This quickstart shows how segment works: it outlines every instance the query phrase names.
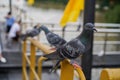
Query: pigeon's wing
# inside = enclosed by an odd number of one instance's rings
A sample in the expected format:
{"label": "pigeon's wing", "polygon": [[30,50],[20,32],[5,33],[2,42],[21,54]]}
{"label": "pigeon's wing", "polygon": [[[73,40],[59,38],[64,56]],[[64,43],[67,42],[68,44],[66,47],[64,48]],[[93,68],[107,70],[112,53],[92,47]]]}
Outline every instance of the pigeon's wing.
{"label": "pigeon's wing", "polygon": [[36,36],[40,33],[38,29],[33,29],[32,31],[27,33],[29,37],[33,37]]}
{"label": "pigeon's wing", "polygon": [[59,36],[55,34],[50,32],[49,34],[48,32],[47,36],[46,34],[48,42],[52,45],[55,46],[59,43],[61,39],[60,38]]}
{"label": "pigeon's wing", "polygon": [[85,45],[79,40],[77,39],[73,39],[69,44],[74,48],[76,53],[84,53],[85,49]]}
{"label": "pigeon's wing", "polygon": [[54,44],[56,48],[58,48],[65,44],[66,42],[67,41],[62,38],[58,36],[57,37],[58,40],[56,40],[55,44]]}
{"label": "pigeon's wing", "polygon": [[64,53],[63,54],[69,58],[76,58],[83,53],[84,53],[85,49],[85,46],[79,41],[81,40],[75,39],[74,39],[70,41],[64,45],[63,50],[64,48]]}

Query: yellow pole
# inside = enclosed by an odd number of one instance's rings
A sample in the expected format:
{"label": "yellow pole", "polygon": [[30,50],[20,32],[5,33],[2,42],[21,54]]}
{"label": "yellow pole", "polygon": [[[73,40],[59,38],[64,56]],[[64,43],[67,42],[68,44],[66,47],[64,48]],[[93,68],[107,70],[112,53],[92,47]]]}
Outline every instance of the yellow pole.
{"label": "yellow pole", "polygon": [[111,68],[105,68],[107,69],[103,69],[100,76],[100,80],[120,80],[120,68],[113,68],[109,69]]}
{"label": "yellow pole", "polygon": [[22,80],[26,80],[26,75],[25,77],[26,69],[26,60],[24,55],[26,54],[26,41],[24,41],[22,47],[23,45],[22,50]]}
{"label": "yellow pole", "polygon": [[[31,43],[30,47],[31,47],[30,62],[32,63],[30,64],[31,68],[35,70],[35,65],[36,55],[35,57],[36,52],[34,51],[36,51],[35,46]],[[34,74],[30,68],[30,80],[34,80],[35,77]]]}
{"label": "yellow pole", "polygon": [[79,79],[82,80],[86,80],[85,76],[81,68],[76,68],[75,70],[77,71]]}
{"label": "yellow pole", "polygon": [[42,57],[40,57],[38,61],[38,75],[40,79],[41,80],[42,79],[42,75],[41,77],[42,73],[42,62],[48,58]]}
{"label": "yellow pole", "polygon": [[61,73],[60,80],[73,80],[74,74],[74,69],[72,65],[71,66],[67,60],[63,60],[65,61],[62,61],[61,68]]}

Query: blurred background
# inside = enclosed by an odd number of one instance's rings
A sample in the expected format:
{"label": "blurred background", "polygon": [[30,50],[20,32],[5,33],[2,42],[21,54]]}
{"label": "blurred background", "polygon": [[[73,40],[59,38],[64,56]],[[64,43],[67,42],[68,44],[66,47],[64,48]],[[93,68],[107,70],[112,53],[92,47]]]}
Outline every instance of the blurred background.
{"label": "blurred background", "polygon": [[[0,80],[21,80],[22,79],[21,70],[22,69],[21,64],[21,49],[18,47],[21,46],[17,44],[11,49],[6,48],[6,43],[5,34],[6,22],[5,18],[6,14],[10,11],[12,12],[12,16],[16,18],[20,16],[22,20],[22,25],[21,29],[22,33],[24,33],[28,30],[32,29],[35,25],[40,23],[41,24],[46,26],[53,32],[59,35],[65,39],[65,40],[69,41],[74,38],[81,33],[82,29],[83,29],[84,17],[84,7],[80,9],[79,14],[76,21],[67,22],[64,29],[63,27],[62,27],[60,22],[61,22],[63,15],[68,15],[63,13],[67,7],[66,5],[69,3],[69,0],[0,0],[0,31],[2,35],[1,36],[1,41],[3,49],[3,54],[6,58],[7,59],[7,63],[0,63]],[[120,0],[96,0],[95,5],[95,21],[94,19],[95,26],[98,31],[94,33],[93,47],[93,51],[92,53],[93,57],[92,66],[91,71],[92,69],[91,76],[91,80],[100,80],[100,74],[102,69],[107,68],[116,68],[120,67],[120,18]],[[48,76],[48,78],[47,78],[43,77],[43,80],[59,80],[58,78],[60,73],[59,69],[56,73],[52,75],[49,75],[48,74],[45,68],[45,70],[43,76]],[[45,44],[49,45],[43,32],[38,36],[36,37],[38,41],[40,41]],[[42,53],[39,49],[37,53],[38,58]],[[85,0],[80,0],[81,2],[81,6],[84,6]],[[27,48],[27,54],[29,57],[30,48]],[[50,64],[45,64],[45,66],[51,66],[51,61]],[[78,60],[81,65],[81,60],[78,59]],[[27,46],[30,46],[29,42]],[[49,77],[53,76],[50,79]],[[77,79],[75,78],[75,80],[79,80]],[[57,75],[58,77],[55,76]],[[13,78],[14,75],[14,79]]]}

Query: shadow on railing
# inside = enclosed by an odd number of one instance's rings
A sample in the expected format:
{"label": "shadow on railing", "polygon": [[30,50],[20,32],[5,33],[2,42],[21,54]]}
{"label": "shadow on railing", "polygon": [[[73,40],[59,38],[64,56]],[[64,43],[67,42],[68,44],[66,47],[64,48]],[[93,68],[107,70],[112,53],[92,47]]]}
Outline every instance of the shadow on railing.
{"label": "shadow on railing", "polygon": [[[22,66],[23,74],[22,72],[23,76],[22,75],[23,79],[24,80],[32,80],[36,79],[37,80],[41,80],[42,76],[41,78],[42,70],[42,65],[43,61],[44,61],[48,58],[42,57],[41,57],[37,60],[38,62],[38,73],[35,69],[36,61],[36,48],[40,49],[43,53],[44,51],[44,54],[48,54],[52,52],[54,52],[54,50],[50,50],[51,47],[47,46],[48,45],[43,44],[40,42],[34,39],[27,39],[29,40],[31,45],[30,46],[30,51],[31,49],[30,54],[30,58],[26,55],[27,45],[26,41],[23,42],[23,52],[22,56],[23,54],[22,58],[23,56]],[[86,80],[81,68],[74,68],[69,62],[69,60],[63,60],[61,63],[61,69],[60,80],[73,80],[74,76],[74,71],[76,71],[79,79],[82,80]],[[26,67],[28,63],[30,71],[29,73],[29,77],[28,75]]]}

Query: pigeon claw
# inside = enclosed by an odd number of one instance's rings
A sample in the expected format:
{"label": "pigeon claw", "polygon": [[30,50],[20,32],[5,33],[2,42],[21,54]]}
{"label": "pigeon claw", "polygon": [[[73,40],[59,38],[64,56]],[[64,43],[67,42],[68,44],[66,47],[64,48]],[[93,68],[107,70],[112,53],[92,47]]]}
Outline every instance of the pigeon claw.
{"label": "pigeon claw", "polygon": [[72,64],[75,69],[77,68],[81,68],[82,70],[81,66],[77,65],[79,64],[73,63],[75,64]]}
{"label": "pigeon claw", "polygon": [[74,62],[71,61],[71,66],[72,64],[75,69],[77,68],[81,68],[82,70],[81,66],[78,65],[78,63]]}

